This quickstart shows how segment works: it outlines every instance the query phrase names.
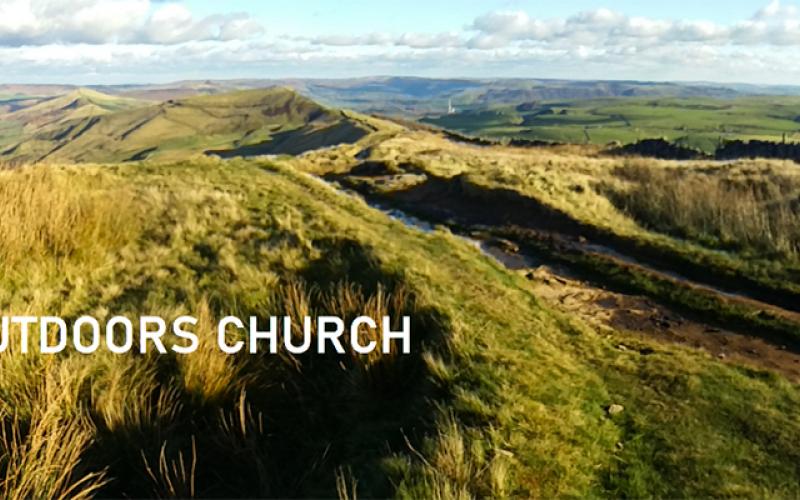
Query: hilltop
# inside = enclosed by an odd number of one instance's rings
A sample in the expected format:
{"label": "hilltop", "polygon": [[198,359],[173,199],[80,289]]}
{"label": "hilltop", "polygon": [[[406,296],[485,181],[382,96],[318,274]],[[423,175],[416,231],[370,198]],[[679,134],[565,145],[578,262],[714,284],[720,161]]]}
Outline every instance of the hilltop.
{"label": "hilltop", "polygon": [[[239,89],[261,88],[279,85],[289,87],[313,99],[331,106],[353,109],[362,112],[417,117],[447,109],[448,101],[452,100],[459,106],[483,106],[491,104],[508,104],[541,99],[576,99],[641,96],[660,97],[731,97],[742,95],[770,93],[770,88],[743,87],[739,90],[722,84],[621,81],[583,81],[540,79],[479,79],[457,78],[445,79],[410,77],[366,77],[349,79],[303,79],[261,80],[255,79],[188,81],[159,85],[113,86],[98,88],[105,92],[141,98],[177,98],[189,95],[223,93]],[[781,89],[787,93],[791,89]]]}
{"label": "hilltop", "polygon": [[370,130],[368,123],[345,113],[328,109],[288,89],[271,88],[189,98],[113,111],[111,107],[130,101],[107,98],[98,93],[81,91],[79,98],[73,93],[18,111],[14,115],[42,119],[56,115],[58,121],[27,135],[0,153],[0,159],[11,162],[70,161],[80,162],[103,161],[125,161],[190,153],[202,153],[210,149],[219,154],[262,154],[297,153],[307,150],[357,140]]}
{"label": "hilltop", "polygon": [[[525,170],[528,153],[497,148],[480,161],[475,147],[452,144],[422,132],[396,131],[396,137],[378,145],[373,138],[301,158],[265,161],[204,158],[168,163],[151,161],[99,166],[38,166],[0,173],[0,294],[6,314],[80,316],[197,314],[203,347],[193,355],[87,356],[69,352],[57,357],[9,352],[0,358],[3,423],[10,429],[0,448],[12,473],[0,488],[6,496],[52,497],[67,493],[117,497],[169,496],[318,497],[349,496],[419,498],[598,496],[796,496],[799,428],[793,416],[800,401],[799,386],[759,366],[669,342],[645,317],[643,334],[620,320],[609,326],[563,310],[564,304],[543,294],[544,279],[557,288],[562,277],[510,269],[443,225],[420,230],[300,171],[315,168],[346,173],[355,187],[360,180],[404,196],[420,215],[462,207],[459,196],[473,196],[475,214],[493,214],[499,200],[513,201],[511,194],[487,190],[493,180],[508,187],[514,173],[532,174],[519,193],[534,202],[541,169]],[[213,347],[215,321],[224,316],[315,315],[333,311],[350,318],[363,314],[409,314],[413,319],[414,347],[410,356],[228,356]],[[605,208],[598,216],[612,213],[594,191],[569,189],[608,165],[591,162],[590,170],[579,166],[548,191],[556,198],[567,193]],[[569,152],[555,151],[543,157],[555,162],[549,174],[568,168]],[[561,292],[572,301],[587,292]],[[663,322],[678,324],[672,312]]]}
{"label": "hilltop", "polygon": [[72,121],[141,107],[148,103],[133,99],[109,95],[85,88],[81,88],[59,96],[45,98],[30,106],[13,111],[0,116],[1,120],[18,122],[24,125],[25,130],[37,130],[52,126],[57,126]]}

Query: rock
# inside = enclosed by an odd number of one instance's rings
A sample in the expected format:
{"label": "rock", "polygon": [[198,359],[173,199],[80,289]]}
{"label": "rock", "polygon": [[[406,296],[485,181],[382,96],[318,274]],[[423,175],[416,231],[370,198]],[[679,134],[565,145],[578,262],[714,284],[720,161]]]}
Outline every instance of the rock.
{"label": "rock", "polygon": [[724,353],[719,353],[717,357],[720,359],[724,359],[726,358],[726,354]]}
{"label": "rock", "polygon": [[607,408],[607,412],[609,416],[613,416],[621,413],[624,411],[624,407],[622,405],[616,404],[612,404]]}
{"label": "rock", "polygon": [[491,238],[487,243],[507,253],[515,254],[519,252],[519,246],[513,242],[506,239],[500,238]]}
{"label": "rock", "polygon": [[618,350],[623,351],[627,351],[628,349],[625,345],[621,344],[620,343],[617,347]]}

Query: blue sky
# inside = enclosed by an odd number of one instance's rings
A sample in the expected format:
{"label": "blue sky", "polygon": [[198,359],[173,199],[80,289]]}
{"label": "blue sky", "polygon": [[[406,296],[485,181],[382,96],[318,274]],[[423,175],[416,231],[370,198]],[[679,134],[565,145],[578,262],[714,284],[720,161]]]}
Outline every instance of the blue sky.
{"label": "blue sky", "polygon": [[[664,1],[618,0],[603,2],[584,0],[560,0],[556,2],[537,0],[464,0],[460,1],[410,0],[391,2],[360,0],[303,0],[299,2],[277,1],[228,0],[224,2],[225,10],[248,12],[273,30],[280,31],[285,27],[298,34],[311,34],[318,32],[363,31],[366,24],[375,29],[398,31],[446,31],[468,25],[477,17],[488,12],[502,10],[520,10],[543,17],[566,17],[575,13],[603,7],[639,16],[674,19],[693,19],[723,22],[734,22],[748,17],[767,3],[762,1]],[[210,0],[189,0],[185,2],[199,13],[210,14],[219,11],[222,2]]]}
{"label": "blue sky", "polygon": [[713,1],[671,2],[561,0],[557,2],[529,0],[464,0],[457,2],[410,0],[395,2],[356,0],[247,1],[243,0],[0,0],[0,82],[138,83],[207,78],[349,77],[375,75],[414,75],[436,77],[517,77],[707,81],[785,84],[800,84],[800,8],[791,1]]}

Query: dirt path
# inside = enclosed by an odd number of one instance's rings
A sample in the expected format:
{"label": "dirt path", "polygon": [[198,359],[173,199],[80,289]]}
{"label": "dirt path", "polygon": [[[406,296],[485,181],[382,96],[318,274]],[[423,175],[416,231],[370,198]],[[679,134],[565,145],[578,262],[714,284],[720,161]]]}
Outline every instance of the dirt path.
{"label": "dirt path", "polygon": [[[729,290],[663,269],[657,269],[620,251],[573,234],[591,234],[590,229],[549,208],[511,192],[493,193],[490,200],[482,199],[486,194],[458,180],[433,178],[416,187],[382,196],[379,208],[388,214],[424,231],[430,229],[432,221],[448,225],[460,234],[469,234],[468,238],[487,255],[499,261],[508,268],[523,273],[531,280],[534,294],[561,310],[577,315],[592,324],[658,341],[684,345],[703,350],[723,361],[776,371],[800,383],[800,345],[795,341],[783,346],[786,341],[751,335],[746,327],[735,331],[712,327],[701,318],[689,319],[669,307],[642,296],[605,290],[600,283],[585,281],[569,267],[564,268],[540,265],[553,262],[547,256],[520,250],[519,241],[539,240],[552,251],[558,253],[576,252],[603,258],[621,269],[630,268],[676,287],[713,295],[723,302],[739,304],[758,312],[800,324],[800,312]],[[348,184],[351,188],[369,197],[373,192],[362,185]],[[499,212],[486,209],[500,200],[504,210]],[[519,217],[523,217],[528,227],[518,227]],[[504,238],[493,236],[502,228],[515,230],[500,232]],[[382,172],[375,172],[372,176],[382,177]],[[333,180],[348,180],[347,175]],[[536,222],[537,228],[529,227],[532,221]]]}
{"label": "dirt path", "polygon": [[[596,326],[607,327],[617,331],[623,331],[645,339],[654,339],[660,342],[679,344],[705,351],[724,362],[750,366],[775,371],[796,382],[800,382],[800,354],[782,346],[770,343],[761,338],[710,327],[702,323],[688,319],[644,297],[611,292],[576,279],[564,276],[547,266],[542,266],[529,270],[521,270],[531,282],[535,294],[558,309],[575,315]],[[622,342],[618,348],[627,349]]]}

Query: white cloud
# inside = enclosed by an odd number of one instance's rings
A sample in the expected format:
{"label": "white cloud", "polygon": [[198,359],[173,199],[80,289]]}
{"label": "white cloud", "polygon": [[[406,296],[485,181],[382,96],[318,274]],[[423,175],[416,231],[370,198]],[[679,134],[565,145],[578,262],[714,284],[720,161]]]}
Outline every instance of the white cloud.
{"label": "white cloud", "polygon": [[0,78],[6,81],[44,79],[88,83],[165,80],[175,78],[306,76],[345,76],[400,73],[433,76],[536,77],[662,80],[666,79],[764,81],[789,83],[800,80],[800,62],[795,55],[800,44],[800,10],[791,4],[772,2],[740,22],[725,24],[693,19],[675,20],[627,15],[610,9],[597,9],[559,18],[539,18],[523,11],[487,13],[459,30],[427,33],[333,32],[311,37],[264,34],[263,28],[246,14],[222,14],[200,17],[191,11],[191,2],[144,0],[0,0]]}
{"label": "white cloud", "polygon": [[245,14],[219,15],[196,19],[184,5],[174,2],[152,2],[148,0],[1,0],[0,5],[0,46],[16,47],[57,43],[73,44],[134,43],[159,44],[172,44],[195,40],[226,40],[251,37],[262,32],[261,28]]}
{"label": "white cloud", "polygon": [[566,18],[546,19],[531,18],[526,12],[492,12],[476,19],[470,28],[475,34],[468,44],[475,49],[494,48],[523,40],[549,44],[589,44],[612,46],[630,46],[638,44],[669,44],[683,42],[722,45],[800,45],[800,9],[793,5],[783,4],[776,0],[754,14],[752,18],[730,25],[724,25],[702,20],[667,20],[628,16],[608,9],[600,9],[582,12]]}

